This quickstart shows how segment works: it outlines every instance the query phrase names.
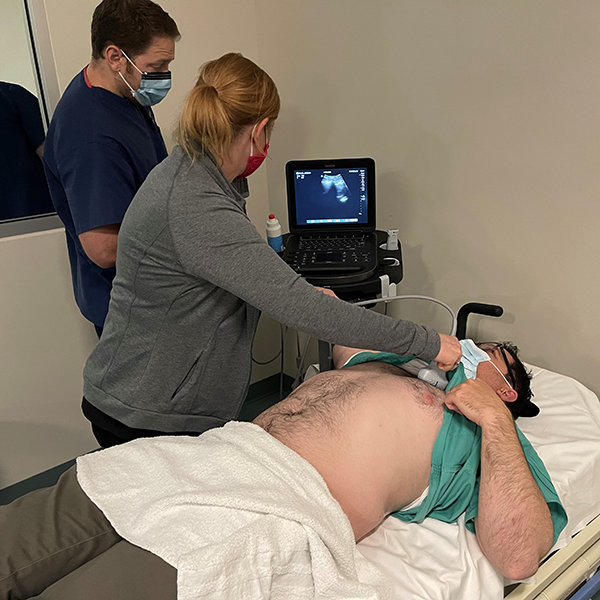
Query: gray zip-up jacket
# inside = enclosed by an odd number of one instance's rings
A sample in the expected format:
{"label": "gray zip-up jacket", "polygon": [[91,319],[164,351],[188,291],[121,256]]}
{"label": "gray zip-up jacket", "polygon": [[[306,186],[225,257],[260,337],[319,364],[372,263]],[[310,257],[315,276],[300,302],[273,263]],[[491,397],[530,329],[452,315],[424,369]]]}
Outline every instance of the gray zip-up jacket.
{"label": "gray zip-up jacket", "polygon": [[154,168],[130,204],[119,233],[116,274],[103,335],[84,368],[84,395],[90,404],[129,427],[170,432],[201,432],[236,418],[248,391],[251,369],[251,346],[261,310],[287,325],[333,343],[434,359],[440,350],[440,337],[434,330],[406,321],[396,320],[323,294],[289,268],[262,238],[245,213],[245,198],[226,178],[208,153],[193,163],[178,146],[168,158]]}

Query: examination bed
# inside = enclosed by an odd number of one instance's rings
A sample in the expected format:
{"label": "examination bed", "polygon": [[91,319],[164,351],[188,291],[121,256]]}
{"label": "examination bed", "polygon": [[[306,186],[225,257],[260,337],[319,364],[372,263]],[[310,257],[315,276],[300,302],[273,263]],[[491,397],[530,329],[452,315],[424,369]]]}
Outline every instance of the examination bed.
{"label": "examination bed", "polygon": [[[385,573],[393,589],[393,597],[434,600],[472,599],[493,600],[505,597],[510,600],[588,600],[600,590],[600,403],[597,396],[574,379],[528,364],[532,374],[533,401],[542,409],[536,418],[520,418],[517,423],[543,460],[568,515],[568,523],[534,578],[521,583],[504,580],[495,570],[480,550],[474,535],[466,531],[463,516],[458,523],[449,524],[429,519],[419,524],[402,522],[390,516],[372,535],[359,543],[359,551]],[[472,313],[498,318],[504,313],[501,306],[477,303],[466,303],[455,316],[452,310],[438,299],[408,296],[433,301],[447,308],[454,318],[452,332],[460,339],[466,338],[467,322]],[[319,365],[312,365],[313,373],[332,368],[331,345],[320,343]],[[377,299],[378,303],[403,299],[399,296]]]}
{"label": "examination bed", "polygon": [[[594,582],[576,591],[600,565],[600,516],[600,468],[600,403],[593,393],[571,378],[530,365],[533,374],[532,387],[535,402],[542,409],[537,417],[519,419],[518,424],[542,458],[569,517],[568,523],[553,548],[554,554],[542,565],[533,582],[517,585],[503,580],[482,553],[474,535],[467,531],[462,516],[458,523],[445,523],[431,519],[418,523],[406,523],[389,516],[377,530],[357,545],[361,554],[380,569],[392,590],[391,598],[417,600],[500,600],[506,595],[511,600],[558,600],[571,597],[575,600],[588,600],[598,588]],[[137,557],[130,567],[144,567]],[[105,574],[109,578],[113,572],[110,567]]]}
{"label": "examination bed", "polygon": [[427,519],[422,524],[406,523],[389,516],[379,529],[359,544],[359,551],[385,573],[393,589],[393,597],[429,600],[457,598],[491,600],[506,597],[511,600],[558,600],[571,597],[581,600],[589,599],[600,587],[600,573],[588,584],[581,588],[600,566],[600,517],[600,469],[600,402],[592,392],[571,378],[529,365],[533,374],[532,387],[535,403],[542,409],[536,418],[520,418],[518,424],[542,458],[569,517],[569,521],[552,550],[553,554],[543,563],[534,579],[515,587],[514,582],[504,581],[483,555],[473,535],[467,532],[462,518],[458,523],[449,524]]}
{"label": "examination bed", "polygon": [[552,550],[550,557],[543,563],[534,580],[519,584],[503,580],[482,553],[474,536],[466,530],[463,520],[450,524],[428,519],[421,523],[406,523],[389,516],[378,529],[358,545],[359,551],[382,571],[392,589],[392,598],[463,600],[499,600],[505,596],[510,600],[560,600],[564,598],[587,600],[600,588],[600,574],[594,575],[600,564],[600,403],[593,393],[575,380],[534,366],[529,366],[533,374],[532,387],[535,402],[542,411],[534,418],[522,418],[517,422],[544,462],[569,517],[568,523]]}

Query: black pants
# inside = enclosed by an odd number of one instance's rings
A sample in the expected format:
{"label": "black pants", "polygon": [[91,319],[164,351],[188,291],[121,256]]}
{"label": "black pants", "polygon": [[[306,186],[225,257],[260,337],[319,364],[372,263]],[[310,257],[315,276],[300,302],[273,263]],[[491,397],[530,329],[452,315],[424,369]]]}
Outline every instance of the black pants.
{"label": "black pants", "polygon": [[93,433],[100,446],[106,448],[118,445],[143,437],[153,437],[161,435],[168,435],[163,432],[150,431],[144,430],[132,430],[132,432],[139,432],[136,434],[133,433],[126,437],[121,437],[93,423],[91,423]]}
{"label": "black pants", "polygon": [[84,415],[91,423],[94,435],[99,444],[103,448],[107,448],[128,442],[139,438],[154,437],[168,435],[170,436],[175,435],[198,436],[202,432],[169,432],[131,428],[104,413],[88,402],[84,397],[82,403],[82,410]]}

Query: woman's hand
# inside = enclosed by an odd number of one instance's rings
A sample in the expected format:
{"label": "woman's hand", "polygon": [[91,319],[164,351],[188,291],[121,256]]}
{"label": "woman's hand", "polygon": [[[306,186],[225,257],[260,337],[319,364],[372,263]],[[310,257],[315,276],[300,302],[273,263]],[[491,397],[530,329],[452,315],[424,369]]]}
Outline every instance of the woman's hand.
{"label": "woman's hand", "polygon": [[457,367],[462,356],[462,348],[457,338],[453,336],[449,336],[444,334],[440,334],[441,347],[438,354],[434,360],[443,371],[448,371]]}
{"label": "woman's hand", "polygon": [[337,298],[337,296],[331,289],[315,286],[316,289],[322,292],[327,295]]}

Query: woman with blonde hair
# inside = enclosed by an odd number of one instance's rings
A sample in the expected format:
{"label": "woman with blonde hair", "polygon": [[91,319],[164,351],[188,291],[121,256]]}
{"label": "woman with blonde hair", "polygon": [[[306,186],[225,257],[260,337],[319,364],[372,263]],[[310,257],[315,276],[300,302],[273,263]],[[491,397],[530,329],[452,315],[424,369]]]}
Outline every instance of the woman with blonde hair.
{"label": "woman with blonde hair", "polygon": [[104,331],[85,368],[83,409],[101,446],[107,447],[139,437],[166,434],[198,434],[237,417],[249,388],[252,343],[261,310],[287,325],[333,343],[435,359],[444,368],[451,368],[461,355],[457,340],[410,322],[397,320],[357,307],[317,290],[286,265],[261,237],[246,215],[247,177],[258,168],[266,156],[273,125],[279,113],[280,101],[276,86],[267,73],[241,54],[227,54],[202,66],[197,83],[187,97],[179,123],[179,145],[149,175],[134,198],[120,229],[116,275]]}

